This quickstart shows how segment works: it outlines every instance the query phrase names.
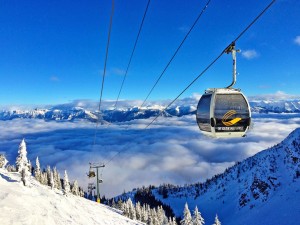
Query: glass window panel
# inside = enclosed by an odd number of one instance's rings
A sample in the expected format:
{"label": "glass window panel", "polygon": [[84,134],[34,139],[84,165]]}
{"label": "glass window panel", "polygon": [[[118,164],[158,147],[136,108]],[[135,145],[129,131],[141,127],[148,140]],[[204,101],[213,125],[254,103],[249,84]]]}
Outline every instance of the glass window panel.
{"label": "glass window panel", "polygon": [[249,123],[250,117],[248,105],[243,95],[241,94],[217,94],[215,100],[215,105],[214,116],[216,120],[216,129],[215,127],[216,132],[241,132],[245,131]]}
{"label": "glass window panel", "polygon": [[210,111],[211,95],[203,95],[200,100],[197,107],[197,112],[196,114],[198,126],[199,126],[200,130],[211,132],[210,121]]}

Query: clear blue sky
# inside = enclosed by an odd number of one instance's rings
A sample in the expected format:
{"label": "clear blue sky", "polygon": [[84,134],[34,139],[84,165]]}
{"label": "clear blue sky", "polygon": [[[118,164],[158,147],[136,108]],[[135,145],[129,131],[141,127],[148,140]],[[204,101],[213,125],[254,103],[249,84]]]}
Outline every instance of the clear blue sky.
{"label": "clear blue sky", "polygon": [[[0,105],[13,104],[52,104],[65,102],[76,99],[98,99],[100,90],[111,6],[111,1],[105,0],[73,1],[69,0],[37,1],[1,0],[0,9],[0,53]],[[270,10],[240,38],[236,46],[243,51],[238,56],[238,79],[236,87],[241,88],[246,95],[274,93],[280,90],[289,94],[300,95],[299,87],[300,81],[300,0],[277,0]],[[150,99],[172,99],[202,71],[257,15],[271,0],[251,0],[247,1],[229,0],[212,0],[209,6],[184,44],[152,95]],[[121,99],[144,99],[156,79],[160,74],[206,2],[198,0],[151,0],[148,12],[124,87]],[[144,11],[148,0],[115,0],[115,9],[104,91],[104,99],[116,99]],[[227,86],[231,81],[231,56],[223,55],[221,59],[186,92],[183,97],[203,92],[205,88]]]}

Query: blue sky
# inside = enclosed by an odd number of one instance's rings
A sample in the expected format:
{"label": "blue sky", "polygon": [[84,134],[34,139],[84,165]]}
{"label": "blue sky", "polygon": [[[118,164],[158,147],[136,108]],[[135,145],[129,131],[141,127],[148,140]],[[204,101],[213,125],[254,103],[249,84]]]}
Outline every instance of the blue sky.
{"label": "blue sky", "polygon": [[[77,99],[90,99],[95,100],[99,98],[111,6],[111,1],[98,0],[84,1],[31,1],[11,1],[1,1],[0,14],[0,50],[0,105],[15,104],[51,104],[67,102]],[[243,51],[238,56],[238,78],[236,86],[240,88],[249,96],[275,93],[279,91],[293,95],[299,95],[300,29],[300,2],[296,0],[277,0],[270,10],[239,39],[236,46]],[[151,96],[150,100],[173,99],[251,22],[270,1],[244,1],[230,0],[218,1],[212,0],[209,6],[184,44]],[[151,0],[148,12],[120,99],[144,99],[206,2],[193,0],[186,1],[174,0],[155,1]],[[110,50],[107,65],[107,73],[103,95],[104,99],[116,99],[146,5],[148,0],[133,0],[127,1],[115,0],[115,11],[112,30]],[[206,88],[227,86],[231,81],[231,56],[223,55],[221,59],[182,96],[190,96],[194,93],[202,93]]]}

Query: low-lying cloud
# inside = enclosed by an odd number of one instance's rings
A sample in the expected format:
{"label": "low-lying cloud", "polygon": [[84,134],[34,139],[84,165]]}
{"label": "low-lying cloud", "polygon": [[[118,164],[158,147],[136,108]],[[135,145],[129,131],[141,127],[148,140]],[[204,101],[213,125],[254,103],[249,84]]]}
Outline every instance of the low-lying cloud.
{"label": "low-lying cloud", "polygon": [[89,169],[89,162],[103,162],[108,164],[101,172],[104,182],[101,186],[101,193],[110,196],[121,194],[124,190],[128,191],[135,187],[144,185],[168,183],[183,185],[183,184],[204,181],[214,175],[223,172],[227,167],[277,143],[284,139],[288,134],[300,125],[300,116],[295,114],[287,115],[274,115],[258,114],[254,116],[254,125],[246,138],[222,139],[213,139],[203,136],[200,132],[193,116],[160,118],[148,129],[144,129],[152,119],[144,119],[123,123],[99,126],[94,145],[95,124],[86,121],[64,122],[46,121],[34,119],[18,119],[10,121],[0,121],[1,130],[0,135],[0,151],[5,153],[10,163],[14,164],[17,153],[18,146],[22,138],[26,139],[29,158],[35,166],[35,159],[38,155],[43,168],[48,165],[55,166],[62,172],[67,169],[70,179],[78,179],[81,186],[86,189],[89,182],[96,182],[93,180],[89,180],[86,175]]}

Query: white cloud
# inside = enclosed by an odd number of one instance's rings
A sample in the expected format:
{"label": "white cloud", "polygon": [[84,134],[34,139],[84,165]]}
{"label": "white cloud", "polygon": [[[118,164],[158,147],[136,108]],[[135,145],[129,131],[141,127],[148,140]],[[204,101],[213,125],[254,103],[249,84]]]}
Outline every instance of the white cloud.
{"label": "white cloud", "polygon": [[57,82],[61,80],[56,76],[51,76],[50,79],[50,81]]}
{"label": "white cloud", "polygon": [[152,184],[157,185],[164,183],[182,184],[204,181],[214,175],[223,172],[227,167],[279,142],[293,130],[300,125],[300,118],[293,114],[280,118],[270,115],[266,118],[254,118],[254,127],[246,138],[226,139],[213,139],[203,136],[200,132],[193,116],[159,118],[149,129],[144,130],[145,126],[151,119],[137,120],[118,125],[100,126],[95,145],[93,143],[95,124],[83,121],[73,122],[61,122],[25,119],[8,121],[0,121],[0,152],[5,152],[10,163],[14,163],[19,143],[24,136],[26,138],[29,159],[33,162],[38,155],[44,168],[48,165],[55,166],[62,172],[67,168],[70,180],[78,179],[81,186],[86,189],[89,181],[86,175],[89,169],[88,162],[107,162],[113,156],[120,151],[122,152],[104,168],[102,172],[104,182],[101,186],[101,193],[110,196],[119,194],[126,190],[130,190],[135,187]]}
{"label": "white cloud", "polygon": [[296,36],[295,40],[294,38],[294,43],[300,46],[300,36]]}
{"label": "white cloud", "polygon": [[126,71],[122,69],[118,68],[113,68],[112,71],[113,74],[117,75],[124,76]]}
{"label": "white cloud", "polygon": [[243,57],[247,59],[252,59],[257,57],[260,55],[255,51],[257,50],[246,50],[241,52]]}
{"label": "white cloud", "polygon": [[180,32],[181,32],[185,33],[189,31],[190,28],[186,26],[182,26],[178,28]]}
{"label": "white cloud", "polygon": [[248,98],[250,101],[255,100],[278,100],[290,100],[299,99],[300,97],[300,96],[288,94],[282,91],[277,91],[276,93],[266,94],[261,95],[251,96]]}

